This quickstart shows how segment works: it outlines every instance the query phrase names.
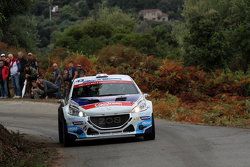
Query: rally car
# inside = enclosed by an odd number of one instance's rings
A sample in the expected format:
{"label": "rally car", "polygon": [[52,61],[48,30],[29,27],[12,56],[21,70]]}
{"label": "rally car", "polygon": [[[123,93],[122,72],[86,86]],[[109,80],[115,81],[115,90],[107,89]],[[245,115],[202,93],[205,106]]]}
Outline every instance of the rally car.
{"label": "rally car", "polygon": [[143,94],[131,77],[126,75],[117,75],[97,74],[99,75],[79,78],[74,80],[68,97],[64,100],[62,100],[58,110],[58,118],[59,140],[64,146],[68,146],[78,141],[96,139],[110,138],[140,136],[147,140],[155,140],[155,127],[154,122],[152,102],[146,99],[147,94]]}

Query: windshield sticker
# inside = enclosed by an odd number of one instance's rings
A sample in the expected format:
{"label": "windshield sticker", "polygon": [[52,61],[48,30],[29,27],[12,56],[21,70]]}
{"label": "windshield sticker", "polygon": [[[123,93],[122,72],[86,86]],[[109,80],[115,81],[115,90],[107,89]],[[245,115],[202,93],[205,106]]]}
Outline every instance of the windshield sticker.
{"label": "windshield sticker", "polygon": [[118,81],[120,80],[113,81],[110,80],[106,81],[95,81],[85,82],[78,84],[74,85],[74,88],[79,88],[80,87],[92,85],[103,84],[131,84],[134,82],[130,81],[120,81],[122,80]]}
{"label": "windshield sticker", "polygon": [[94,80],[92,79],[87,80],[85,79],[80,79],[76,80],[76,83],[84,83],[89,82],[102,81],[113,80],[117,80],[115,81],[119,80],[118,81],[123,79],[119,78],[98,78]]}

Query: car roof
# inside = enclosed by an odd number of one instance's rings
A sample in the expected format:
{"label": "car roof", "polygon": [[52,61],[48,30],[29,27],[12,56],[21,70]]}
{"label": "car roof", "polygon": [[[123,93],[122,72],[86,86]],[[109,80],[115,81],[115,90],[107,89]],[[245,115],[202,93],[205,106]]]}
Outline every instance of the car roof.
{"label": "car roof", "polygon": [[93,81],[108,80],[116,80],[129,81],[133,81],[131,77],[127,75],[124,75],[117,74],[113,75],[108,75],[104,77],[90,76],[89,76],[78,78],[74,80],[74,84],[77,84],[88,81]]}

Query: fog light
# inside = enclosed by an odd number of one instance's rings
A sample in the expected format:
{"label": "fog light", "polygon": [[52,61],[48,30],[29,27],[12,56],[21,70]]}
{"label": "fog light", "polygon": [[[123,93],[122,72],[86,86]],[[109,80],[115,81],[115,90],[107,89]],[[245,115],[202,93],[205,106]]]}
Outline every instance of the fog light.
{"label": "fog light", "polygon": [[144,128],[144,126],[143,125],[139,125],[139,130],[143,130]]}

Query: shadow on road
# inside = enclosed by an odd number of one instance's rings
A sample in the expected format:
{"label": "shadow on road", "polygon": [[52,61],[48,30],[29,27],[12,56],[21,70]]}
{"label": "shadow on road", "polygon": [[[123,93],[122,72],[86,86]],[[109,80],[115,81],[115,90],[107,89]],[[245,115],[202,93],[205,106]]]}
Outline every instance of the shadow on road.
{"label": "shadow on road", "polygon": [[144,141],[147,142],[142,138],[128,137],[130,138],[122,138],[106,139],[100,139],[90,140],[82,141],[74,143],[71,147],[79,147],[83,146],[86,147],[91,146],[106,145],[123,144],[127,143],[144,142]]}

